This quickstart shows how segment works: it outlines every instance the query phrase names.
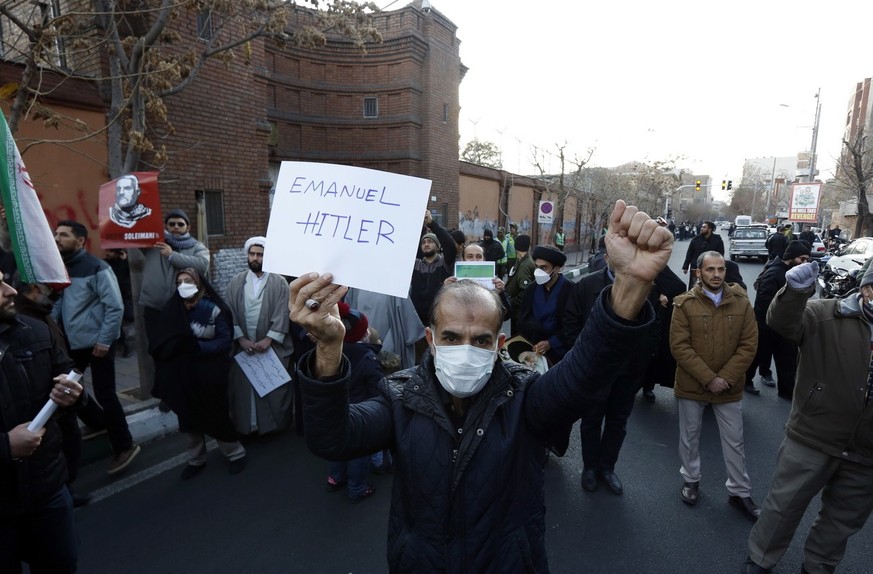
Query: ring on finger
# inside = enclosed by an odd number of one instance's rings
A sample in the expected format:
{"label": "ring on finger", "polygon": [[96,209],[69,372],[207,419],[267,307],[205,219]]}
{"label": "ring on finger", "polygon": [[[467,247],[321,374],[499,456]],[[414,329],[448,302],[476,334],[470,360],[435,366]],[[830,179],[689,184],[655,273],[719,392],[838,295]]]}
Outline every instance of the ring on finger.
{"label": "ring on finger", "polygon": [[70,389],[69,388],[65,388],[63,392],[66,395],[70,395],[71,393]]}
{"label": "ring on finger", "polygon": [[320,302],[312,298],[310,298],[306,300],[304,304],[309,310],[314,311],[318,310],[320,306]]}

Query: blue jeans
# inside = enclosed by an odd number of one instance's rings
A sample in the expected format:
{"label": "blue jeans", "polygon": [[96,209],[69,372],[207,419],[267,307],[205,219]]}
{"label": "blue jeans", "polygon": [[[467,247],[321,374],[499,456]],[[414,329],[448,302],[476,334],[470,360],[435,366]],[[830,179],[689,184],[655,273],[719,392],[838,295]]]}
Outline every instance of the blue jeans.
{"label": "blue jeans", "polygon": [[348,461],[340,462],[330,462],[329,475],[337,483],[348,481],[347,486],[348,494],[349,498],[354,499],[362,497],[368,488],[367,479],[370,468],[370,455]]}
{"label": "blue jeans", "polygon": [[14,516],[0,516],[0,572],[17,574],[21,572],[21,562],[28,562],[31,574],[60,574],[75,573],[77,569],[79,540],[74,521],[72,500],[65,485],[43,504],[24,513]]}

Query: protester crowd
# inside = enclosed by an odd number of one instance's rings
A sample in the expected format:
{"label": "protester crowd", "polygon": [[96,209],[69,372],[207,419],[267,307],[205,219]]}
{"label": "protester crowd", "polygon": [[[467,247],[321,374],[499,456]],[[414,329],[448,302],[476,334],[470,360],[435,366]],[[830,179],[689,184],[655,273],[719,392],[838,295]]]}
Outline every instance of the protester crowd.
{"label": "protester crowd", "polygon": [[[154,363],[154,395],[174,412],[188,440],[181,480],[193,480],[207,465],[206,438],[215,438],[230,475],[245,471],[248,440],[267,440],[292,426],[304,434],[312,451],[326,460],[324,486],[328,492],[343,491],[353,504],[375,495],[369,473],[394,472],[388,547],[391,572],[547,572],[543,475],[546,458],[566,453],[573,424],[579,420],[583,463],[580,488],[624,494],[618,461],[637,394],[654,403],[654,385],[672,386],[679,413],[677,498],[692,506],[699,501],[701,420],[708,405],[717,419],[726,473],[727,503],[754,523],[742,572],[768,572],[779,562],[812,498],[822,492],[822,508],[804,546],[804,573],[834,572],[850,536],[862,528],[873,507],[873,374],[872,369],[873,271],[863,275],[860,294],[837,300],[812,300],[816,270],[807,241],[789,239],[760,272],[752,301],[712,222],[681,226],[680,236],[691,238],[683,266],[689,284],[665,266],[674,246],[675,230],[618,201],[586,277],[574,284],[561,273],[567,261],[563,232],[538,246],[513,223],[472,239],[425,214],[408,299],[337,286],[329,274],[286,277],[263,271],[264,253],[273,247],[265,237],[251,237],[240,249],[248,268],[231,279],[222,296],[209,282],[210,251],[190,234],[190,218],[181,208],[166,212],[164,240],[141,251],[145,263],[139,296],[149,357]],[[0,498],[0,572],[18,572],[25,561],[33,572],[75,572],[78,548],[72,509],[89,501],[74,485],[81,454],[81,431],[107,431],[113,454],[106,472],[122,473],[144,448],[132,440],[115,388],[115,352],[130,353],[123,326],[133,318],[126,252],[109,251],[105,262],[86,252],[87,228],[77,221],[60,221],[54,237],[73,284],[60,292],[47,285],[22,283],[14,268],[5,269],[0,288]],[[745,465],[742,400],[745,392],[756,394],[755,371],[769,366],[772,356],[777,374],[760,378],[793,403],[774,478],[760,507],[752,498],[753,483]],[[250,382],[236,355],[278,362],[289,381],[264,391]],[[457,278],[455,262],[492,262],[495,276],[479,282]],[[42,430],[26,427],[50,396],[61,408]],[[91,378],[93,397],[70,375],[76,370]],[[509,320],[509,338],[500,329]]]}

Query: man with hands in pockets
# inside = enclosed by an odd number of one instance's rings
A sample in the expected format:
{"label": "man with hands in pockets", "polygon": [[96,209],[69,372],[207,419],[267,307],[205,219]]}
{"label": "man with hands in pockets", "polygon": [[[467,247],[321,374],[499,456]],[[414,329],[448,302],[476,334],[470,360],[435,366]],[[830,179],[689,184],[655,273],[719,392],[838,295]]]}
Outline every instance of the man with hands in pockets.
{"label": "man with hands in pockets", "polygon": [[297,368],[304,398],[304,414],[309,448],[326,459],[344,460],[391,447],[395,454],[394,489],[390,514],[387,552],[390,572],[547,572],[542,455],[545,447],[562,456],[568,446],[571,427],[589,401],[603,399],[622,361],[644,343],[653,321],[653,311],[645,300],[653,280],[670,256],[673,237],[645,214],[619,200],[612,213],[606,243],[616,274],[614,285],[604,290],[576,344],[559,364],[541,376],[517,364],[496,360],[506,337],[501,331],[501,306],[494,293],[474,283],[463,280],[444,286],[434,300],[426,333],[428,348],[419,365],[382,379],[378,397],[349,406],[348,402],[349,361],[342,356],[343,327],[336,305],[347,289],[331,283],[332,275],[305,274],[290,285],[290,318],[316,337],[316,348],[302,358]]}

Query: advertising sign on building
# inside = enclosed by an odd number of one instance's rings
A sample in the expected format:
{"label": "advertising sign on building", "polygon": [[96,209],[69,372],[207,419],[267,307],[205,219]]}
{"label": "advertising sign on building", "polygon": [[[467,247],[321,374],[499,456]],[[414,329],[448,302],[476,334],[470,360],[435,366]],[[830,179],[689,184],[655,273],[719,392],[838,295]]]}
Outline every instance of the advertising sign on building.
{"label": "advertising sign on building", "polygon": [[539,201],[538,223],[545,224],[549,224],[553,223],[554,215],[554,211],[555,207],[553,201]]}
{"label": "advertising sign on building", "polygon": [[791,185],[791,196],[789,204],[788,216],[788,220],[792,222],[805,223],[810,223],[818,221],[818,211],[822,183],[801,183]]}

